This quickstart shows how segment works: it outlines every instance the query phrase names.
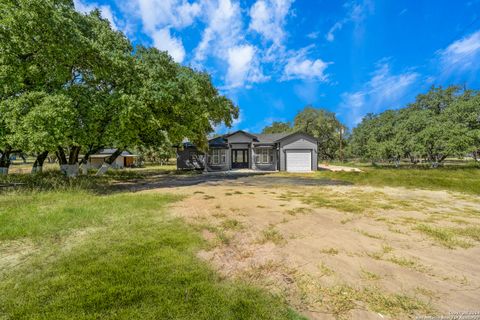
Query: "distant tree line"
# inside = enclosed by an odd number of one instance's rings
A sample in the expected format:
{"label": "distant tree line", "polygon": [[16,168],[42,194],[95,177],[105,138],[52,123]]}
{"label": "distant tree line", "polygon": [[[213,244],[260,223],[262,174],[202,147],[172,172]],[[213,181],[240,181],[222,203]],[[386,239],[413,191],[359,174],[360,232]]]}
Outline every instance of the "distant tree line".
{"label": "distant tree line", "polygon": [[318,141],[318,154],[320,160],[343,160],[347,158],[375,162],[388,162],[399,165],[401,160],[406,160],[414,164],[421,162],[429,162],[432,167],[436,167],[448,157],[460,157],[471,156],[476,160],[480,160],[480,91],[463,89],[459,86],[450,86],[446,88],[438,87],[431,87],[427,93],[418,95],[414,102],[399,110],[390,110],[377,114],[368,114],[362,119],[361,123],[350,132],[345,125],[341,123],[333,112],[311,106],[307,106],[296,115],[293,122],[275,122],[263,129],[262,133],[305,132],[315,137]]}
{"label": "distant tree line", "polygon": [[62,169],[68,175],[77,175],[78,167],[86,164],[90,155],[105,147],[119,148],[117,152],[107,159],[99,173],[104,173],[125,148],[163,152],[165,145],[181,142],[185,137],[199,146],[206,146],[206,137],[218,124],[223,123],[229,126],[238,115],[238,108],[228,99],[219,93],[212,83],[209,75],[175,63],[169,55],[154,48],[138,46],[134,49],[124,34],[111,28],[109,22],[101,17],[98,10],[85,15],[75,10],[72,0],[1,0],[0,16],[0,174],[8,172],[11,155],[15,153],[27,153],[37,156],[32,172],[41,171],[44,161],[49,154],[55,154]]}
{"label": "distant tree line", "polygon": [[311,106],[307,106],[297,114],[294,119],[293,124],[289,122],[274,122],[269,126],[265,127],[261,133],[301,132],[306,133],[314,137],[318,140],[318,155],[319,159],[325,160],[342,159],[344,148],[347,142],[347,128],[339,121],[334,113],[327,110]]}
{"label": "distant tree line", "polygon": [[374,162],[387,161],[399,164],[401,159],[407,159],[415,164],[421,161],[428,161],[432,167],[436,167],[448,157],[456,156],[463,157],[470,154],[477,161],[480,155],[480,98],[479,91],[462,89],[458,86],[450,86],[446,88],[433,87],[425,94],[419,94],[414,102],[399,110],[388,110],[379,114],[368,114],[353,131],[348,142],[348,149],[350,156]]}

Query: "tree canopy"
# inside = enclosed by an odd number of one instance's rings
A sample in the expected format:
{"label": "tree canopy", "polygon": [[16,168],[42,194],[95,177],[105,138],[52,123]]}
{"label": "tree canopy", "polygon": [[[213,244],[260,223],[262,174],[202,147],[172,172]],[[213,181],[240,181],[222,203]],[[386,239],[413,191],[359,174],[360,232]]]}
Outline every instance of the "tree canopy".
{"label": "tree canopy", "polygon": [[289,132],[301,132],[306,133],[314,137],[318,140],[318,154],[320,159],[331,160],[337,158],[342,158],[341,149],[346,143],[346,136],[347,128],[337,119],[335,114],[324,109],[318,108],[311,106],[307,106],[297,114],[294,119],[293,125],[289,122],[274,122],[269,126],[265,127],[262,132],[266,134]]}
{"label": "tree canopy", "polygon": [[282,133],[291,131],[292,129],[290,122],[288,122],[274,121],[270,126],[266,126],[262,131],[263,134],[267,134]]}
{"label": "tree canopy", "polygon": [[479,140],[480,130],[480,96],[478,91],[464,90],[457,86],[450,86],[446,88],[433,87],[425,94],[418,95],[415,101],[404,108],[399,110],[388,110],[379,114],[370,114],[364,117],[362,121],[353,131],[349,141],[349,151],[351,155],[372,161],[392,161],[397,163],[403,158],[408,158],[413,164],[423,160],[430,162],[433,166],[437,166],[449,156],[463,156],[471,154],[477,157],[480,146]]}
{"label": "tree canopy", "polygon": [[[208,74],[175,63],[169,55],[154,48],[138,47],[134,49],[125,35],[112,29],[108,21],[101,18],[99,10],[84,14],[75,11],[72,0],[2,0],[0,38],[0,167],[8,167],[10,153],[16,150],[42,155],[49,152],[55,152],[62,166],[78,166],[80,152],[84,153],[83,164],[88,156],[103,147],[116,147],[119,153],[128,147],[154,148],[169,143],[178,143],[187,138],[201,146],[206,146],[206,135],[213,131],[214,127],[222,122],[229,126],[238,115],[238,108],[214,87]],[[107,165],[115,160],[114,156],[106,160]]]}
{"label": "tree canopy", "polygon": [[345,143],[346,126],[339,121],[334,113],[324,109],[315,108],[312,106],[307,106],[295,116],[293,130],[303,132],[309,134],[318,140],[318,155],[320,159],[330,160],[342,157],[341,150],[342,147]]}

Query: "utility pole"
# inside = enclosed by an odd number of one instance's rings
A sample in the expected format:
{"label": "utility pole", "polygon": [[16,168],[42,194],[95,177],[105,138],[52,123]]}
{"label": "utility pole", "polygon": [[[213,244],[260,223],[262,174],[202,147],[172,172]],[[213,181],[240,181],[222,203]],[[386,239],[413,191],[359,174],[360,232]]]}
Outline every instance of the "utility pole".
{"label": "utility pole", "polygon": [[342,163],[344,161],[343,152],[343,130],[344,130],[342,126],[340,128],[340,139],[339,144],[340,142],[340,159]]}

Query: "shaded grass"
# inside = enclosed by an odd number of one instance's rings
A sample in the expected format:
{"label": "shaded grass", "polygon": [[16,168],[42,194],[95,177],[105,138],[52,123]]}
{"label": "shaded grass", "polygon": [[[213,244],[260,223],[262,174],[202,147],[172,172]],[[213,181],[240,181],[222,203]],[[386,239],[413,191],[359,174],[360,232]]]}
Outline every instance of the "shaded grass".
{"label": "shaded grass", "polygon": [[[119,194],[107,196],[60,192],[28,195],[8,195],[2,198],[0,233],[4,241],[22,238],[39,238],[44,245],[41,252],[32,257],[22,265],[0,275],[0,315],[9,319],[31,319],[35,318],[52,319],[298,319],[301,318],[288,308],[281,299],[256,288],[241,283],[223,281],[205,264],[196,258],[196,252],[205,245],[198,233],[178,219],[174,219],[165,214],[165,206],[179,198],[154,194]],[[67,250],[51,245],[48,239],[52,237],[63,237],[70,232],[91,226],[102,226],[102,232],[93,233]],[[22,207],[18,204],[28,204]]]}
{"label": "shaded grass", "polygon": [[118,190],[113,184],[115,182],[131,182],[148,181],[160,175],[168,175],[172,176],[179,175],[196,175],[201,173],[194,171],[183,171],[175,170],[175,166],[149,166],[142,168],[110,169],[104,176],[96,176],[92,174],[96,171],[89,172],[89,175],[80,175],[75,178],[66,178],[58,169],[58,164],[52,169],[47,170],[42,173],[32,174],[21,174],[17,173],[5,175],[0,175],[0,194],[15,191],[70,191],[83,190],[98,193],[106,193]]}

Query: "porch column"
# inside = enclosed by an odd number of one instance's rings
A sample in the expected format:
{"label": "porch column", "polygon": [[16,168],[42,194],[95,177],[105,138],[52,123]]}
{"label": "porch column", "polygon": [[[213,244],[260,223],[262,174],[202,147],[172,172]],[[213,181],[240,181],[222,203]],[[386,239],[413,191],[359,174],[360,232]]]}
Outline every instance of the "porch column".
{"label": "porch column", "polygon": [[228,145],[226,157],[227,160],[228,170],[232,170],[232,144],[229,143]]}
{"label": "porch column", "polygon": [[250,149],[249,147],[250,154],[249,158],[250,158],[249,164],[249,168],[252,169],[253,169],[253,161],[254,157],[253,153],[254,153],[253,147],[253,143],[250,143]]}
{"label": "porch column", "polygon": [[207,166],[208,162],[208,149],[205,153],[204,160],[204,172],[208,172]]}

